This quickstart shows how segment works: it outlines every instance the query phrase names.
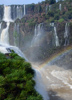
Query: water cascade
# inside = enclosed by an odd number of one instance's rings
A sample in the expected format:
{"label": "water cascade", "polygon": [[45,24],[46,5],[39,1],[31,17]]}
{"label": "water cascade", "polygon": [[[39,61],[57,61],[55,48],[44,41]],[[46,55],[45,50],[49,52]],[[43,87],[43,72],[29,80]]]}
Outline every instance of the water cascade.
{"label": "water cascade", "polygon": [[66,23],[65,28],[64,37],[65,41],[64,46],[68,45],[69,43],[69,32],[68,23]]}
{"label": "water cascade", "polygon": [[25,6],[24,4],[24,15],[26,15]]}
{"label": "water cascade", "polygon": [[50,26],[54,27],[54,23],[50,23]]}
{"label": "water cascade", "polygon": [[61,12],[62,6],[62,4],[59,4],[59,9]]}
{"label": "water cascade", "polygon": [[35,88],[43,97],[44,100],[49,100],[48,94],[46,90],[46,87],[44,86],[44,82],[43,82],[41,74],[39,70],[35,69],[34,69],[36,74],[35,75],[34,80],[35,78],[36,83]]}
{"label": "water cascade", "polygon": [[1,35],[1,42],[5,44],[9,44],[9,35],[8,31],[10,23],[8,21],[7,23],[7,27],[6,28],[2,30]]}
{"label": "water cascade", "polygon": [[13,18],[11,19],[15,20],[16,18],[16,11],[15,13],[16,9],[15,11],[15,5],[12,10],[13,12]]}
{"label": "water cascade", "polygon": [[9,6],[4,6],[4,14],[3,21],[9,22],[12,21],[11,16],[11,7]]}
{"label": "water cascade", "polygon": [[43,23],[41,23],[35,26],[34,35],[33,39],[31,43],[31,46],[39,46],[41,36],[43,31],[42,27]]}
{"label": "water cascade", "polygon": [[17,18],[21,19],[24,15],[25,17],[26,11],[25,5],[12,5],[10,6],[11,8],[11,12],[10,12],[11,14],[11,18],[14,20],[18,19]]}
{"label": "water cascade", "polygon": [[57,35],[56,27],[54,27],[54,29],[55,41],[56,46],[60,46],[59,41],[59,39]]}

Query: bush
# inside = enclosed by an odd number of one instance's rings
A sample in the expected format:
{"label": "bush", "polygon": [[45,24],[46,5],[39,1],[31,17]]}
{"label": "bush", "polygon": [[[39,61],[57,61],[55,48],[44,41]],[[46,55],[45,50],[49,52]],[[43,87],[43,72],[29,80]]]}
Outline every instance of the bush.
{"label": "bush", "polygon": [[0,53],[0,100],[30,100],[29,98],[32,98],[31,100],[34,100],[33,97],[36,100],[43,100],[41,96],[35,91],[34,87],[35,83],[32,79],[34,75],[34,70],[31,69],[31,67],[30,63],[26,62],[25,61],[24,59],[20,57],[16,54],[14,53],[12,53],[8,56],[10,56],[8,60],[8,57],[7,59],[5,55]]}

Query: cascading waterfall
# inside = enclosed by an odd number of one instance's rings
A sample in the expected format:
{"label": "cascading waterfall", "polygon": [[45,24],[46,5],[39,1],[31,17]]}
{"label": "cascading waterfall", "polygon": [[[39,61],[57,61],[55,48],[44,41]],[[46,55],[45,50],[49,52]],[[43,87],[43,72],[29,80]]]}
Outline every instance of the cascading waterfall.
{"label": "cascading waterfall", "polygon": [[15,10],[15,5],[13,8],[13,19],[15,20],[16,19]]}
{"label": "cascading waterfall", "polygon": [[54,29],[55,41],[56,46],[59,46],[59,40],[57,34],[56,27],[54,27]]}
{"label": "cascading waterfall", "polygon": [[51,24],[49,25],[54,27],[54,23],[49,23]]}
{"label": "cascading waterfall", "polygon": [[62,4],[59,4],[59,9],[61,12],[62,6]]}
{"label": "cascading waterfall", "polygon": [[31,46],[39,46],[40,37],[41,37],[43,29],[42,28],[43,23],[41,23],[35,26],[34,35],[33,39],[31,43]]}
{"label": "cascading waterfall", "polygon": [[20,19],[26,15],[26,5],[14,5],[8,6],[4,5],[4,12],[3,19],[1,18],[0,20],[3,21],[1,20],[8,22],[9,21],[16,20],[18,17]]}
{"label": "cascading waterfall", "polygon": [[25,6],[24,4],[24,15],[26,15]]}
{"label": "cascading waterfall", "polygon": [[16,11],[17,9],[17,18],[20,18],[20,12],[19,14],[20,10],[18,5]]}
{"label": "cascading waterfall", "polygon": [[9,35],[8,31],[10,23],[8,21],[7,23],[7,27],[6,28],[2,30],[1,35],[1,42],[5,44],[9,44]]}
{"label": "cascading waterfall", "polygon": [[54,28],[55,40],[56,46],[60,46],[59,43],[59,39],[57,35],[56,27],[54,27]]}
{"label": "cascading waterfall", "polygon": [[[17,14],[17,18],[21,19],[26,13],[25,9],[25,5],[23,6],[17,6],[16,9]],[[24,10],[23,11],[23,9],[24,9]]]}
{"label": "cascading waterfall", "polygon": [[2,31],[0,37],[1,35],[1,39],[0,39],[2,43],[9,44],[9,35],[8,31],[10,23],[10,20],[12,23],[13,20],[11,18],[11,7],[9,6],[4,6],[4,14],[3,21],[6,21],[7,23],[7,27],[4,29]]}
{"label": "cascading waterfall", "polygon": [[36,74],[34,78],[36,82],[35,89],[42,95],[44,100],[49,100],[48,94],[44,85],[41,74],[39,70],[35,69]]}
{"label": "cascading waterfall", "polygon": [[68,45],[69,43],[69,38],[68,40],[69,34],[68,23],[66,23],[65,28],[64,37],[65,41],[64,46]]}
{"label": "cascading waterfall", "polygon": [[12,21],[11,16],[11,7],[9,6],[4,6],[4,14],[3,21],[9,22]]}
{"label": "cascading waterfall", "polygon": [[22,7],[20,5],[19,9],[20,9],[19,15],[20,13],[20,19],[23,17],[22,12]]}

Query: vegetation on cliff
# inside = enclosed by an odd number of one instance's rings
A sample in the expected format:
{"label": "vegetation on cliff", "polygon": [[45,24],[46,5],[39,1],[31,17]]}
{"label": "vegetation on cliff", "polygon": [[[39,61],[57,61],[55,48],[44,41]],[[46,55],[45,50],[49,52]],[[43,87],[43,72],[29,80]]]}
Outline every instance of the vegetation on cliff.
{"label": "vegetation on cliff", "polygon": [[56,22],[61,23],[65,21],[70,21],[71,23],[72,15],[72,0],[68,0],[67,2],[67,0],[63,1],[62,0],[58,0],[58,2],[55,1],[57,0],[44,0],[46,1],[42,1],[41,3],[36,4],[32,4],[26,5],[26,12],[28,15],[29,16],[24,16],[26,17],[22,18],[22,23],[24,20],[25,25],[28,25],[33,27],[34,25],[35,27],[35,24],[44,22],[48,23],[52,22]]}
{"label": "vegetation on cliff", "polygon": [[34,75],[34,71],[35,70],[31,69],[31,67],[30,63],[26,62],[25,61],[25,60],[17,55],[18,54],[12,53],[8,55],[10,56],[5,56],[5,55],[0,53],[0,100],[42,100],[42,97],[35,91],[34,87],[35,83],[32,79]]}

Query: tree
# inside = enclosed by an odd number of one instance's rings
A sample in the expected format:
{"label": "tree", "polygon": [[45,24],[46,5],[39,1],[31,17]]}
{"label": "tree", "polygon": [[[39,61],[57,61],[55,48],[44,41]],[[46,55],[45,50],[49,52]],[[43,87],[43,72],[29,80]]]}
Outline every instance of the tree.
{"label": "tree", "polygon": [[50,0],[49,3],[49,4],[53,4],[56,3],[56,0]]}
{"label": "tree", "polygon": [[56,3],[56,0],[44,0],[50,4],[52,4]]}

